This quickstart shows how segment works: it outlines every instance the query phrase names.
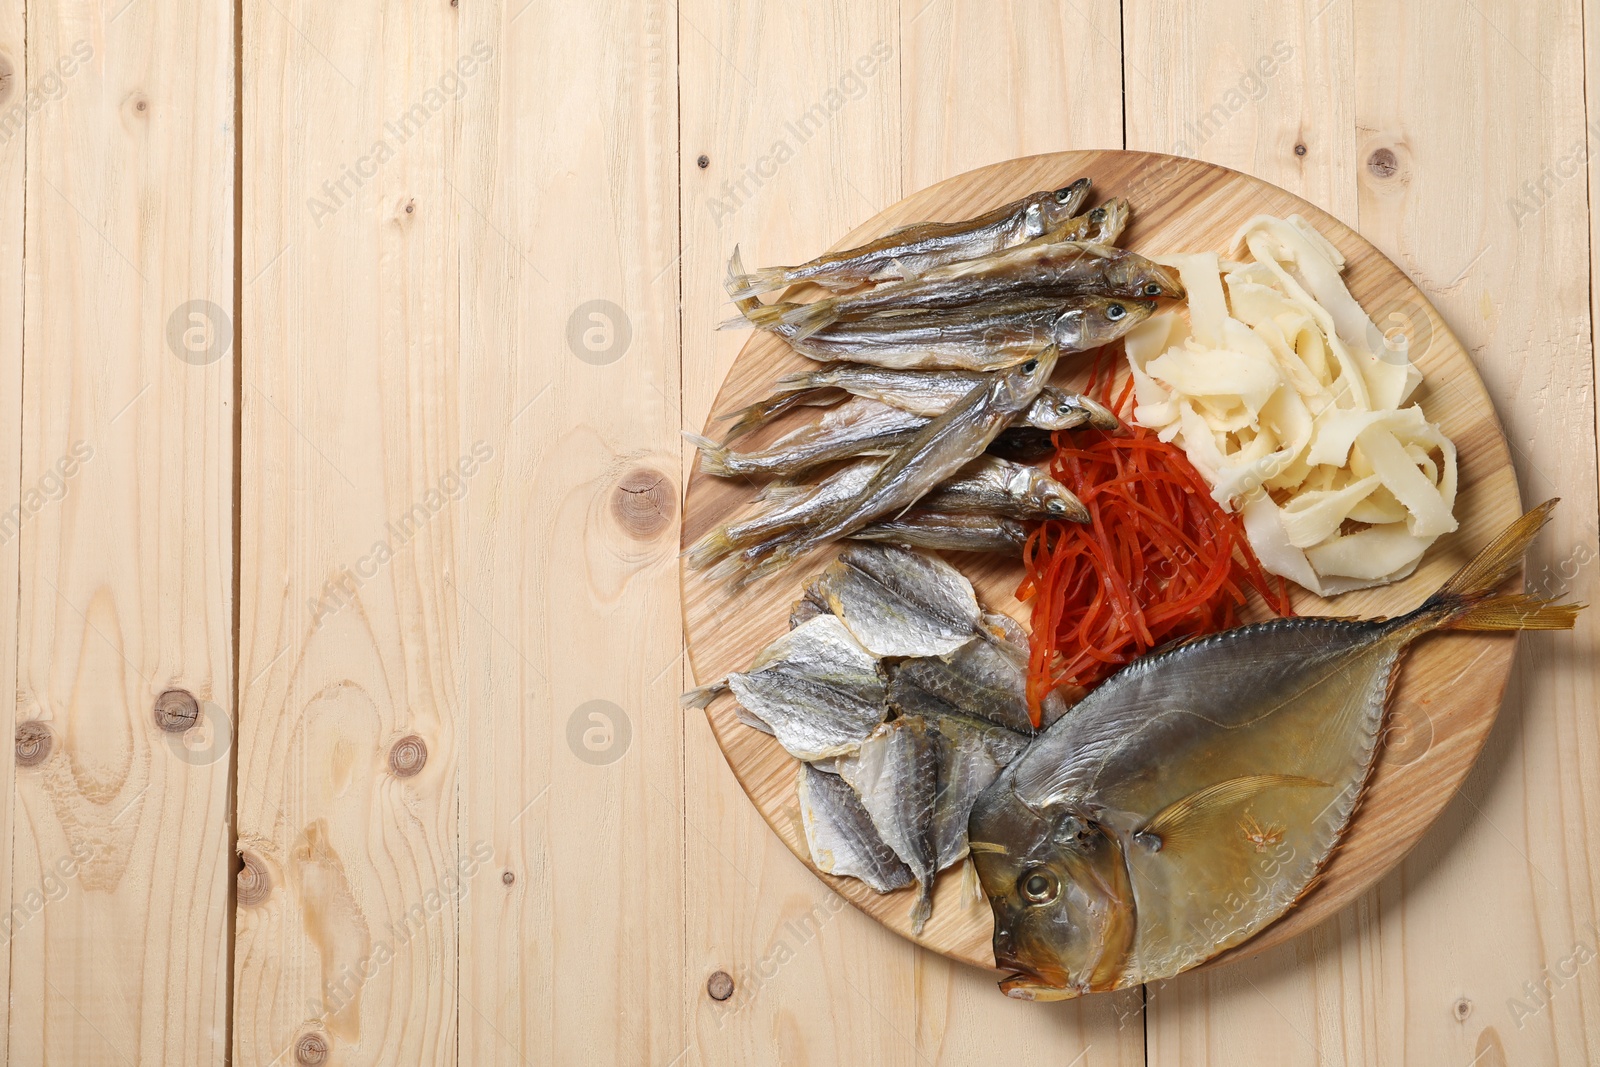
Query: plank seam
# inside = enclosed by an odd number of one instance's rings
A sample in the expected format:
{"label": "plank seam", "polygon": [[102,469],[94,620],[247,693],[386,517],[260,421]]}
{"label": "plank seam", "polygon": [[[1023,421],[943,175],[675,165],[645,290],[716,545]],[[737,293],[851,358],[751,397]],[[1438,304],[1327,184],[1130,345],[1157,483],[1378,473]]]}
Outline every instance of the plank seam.
{"label": "plank seam", "polygon": [[[233,738],[239,738],[243,692],[240,683],[242,578],[242,469],[243,307],[242,301],[243,191],[242,138],[243,124],[243,0],[232,3],[234,59],[233,68],[234,242],[233,251],[233,329],[232,438],[233,446],[232,519],[232,617],[231,679]],[[234,1062],[235,1016],[235,954],[237,927],[237,876],[242,866],[237,838],[240,759],[236,745],[228,755],[231,765],[228,775],[229,791],[228,877],[224,892],[227,905],[224,989],[225,1014],[223,1063],[228,1066]]]}

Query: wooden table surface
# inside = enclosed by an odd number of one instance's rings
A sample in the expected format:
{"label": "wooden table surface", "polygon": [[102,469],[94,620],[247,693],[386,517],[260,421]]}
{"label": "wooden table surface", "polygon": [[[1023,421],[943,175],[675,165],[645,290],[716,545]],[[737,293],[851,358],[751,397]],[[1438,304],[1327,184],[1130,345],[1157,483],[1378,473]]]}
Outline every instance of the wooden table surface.
{"label": "wooden table surface", "polygon": [[[1575,634],[1524,639],[1504,709],[1480,764],[1417,851],[1364,899],[1312,933],[1240,965],[1056,1006],[1007,1002],[987,975],[918,950],[845,905],[785,850],[738,788],[699,712],[685,714],[676,550],[685,429],[697,429],[744,335],[721,332],[723,263],[737,241],[750,263],[802,259],[909,192],[987,162],[1058,149],[1124,147],[1188,154],[1244,170],[1308,198],[1361,231],[1417,281],[1472,353],[1503,418],[1526,500],[1565,499],[1529,564],[1532,585],[1594,600],[1597,542],[1591,150],[1600,132],[1600,7],[1571,0],[1061,1],[403,0],[0,0],[0,453],[0,644],[0,689],[15,685],[17,745],[0,793],[10,1064],[545,1064],[1578,1065],[1600,1061],[1600,748],[1593,613]],[[728,1000],[706,992],[717,970],[733,978]]]}

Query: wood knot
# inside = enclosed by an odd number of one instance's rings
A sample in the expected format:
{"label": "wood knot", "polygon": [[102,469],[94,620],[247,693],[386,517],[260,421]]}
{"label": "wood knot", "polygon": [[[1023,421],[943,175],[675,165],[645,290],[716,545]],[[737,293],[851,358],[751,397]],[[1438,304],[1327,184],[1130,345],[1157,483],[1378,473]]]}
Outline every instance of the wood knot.
{"label": "wood knot", "polygon": [[154,716],[157,726],[163,731],[169,733],[183,733],[195,726],[199,719],[199,706],[195,697],[184,689],[170,689],[160,694],[156,699],[154,707]]}
{"label": "wood knot", "polygon": [[710,975],[707,982],[707,992],[712,999],[720,1002],[728,1000],[734,992],[734,983],[732,978],[726,971],[718,970]]}
{"label": "wood knot", "polygon": [[427,747],[422,738],[413,734],[404,737],[395,742],[390,751],[388,759],[391,771],[396,777],[409,778],[421,772],[427,760]]}
{"label": "wood knot", "polygon": [[326,1040],[320,1033],[309,1033],[301,1036],[295,1044],[295,1058],[297,1063],[311,1067],[325,1063],[328,1057],[328,1048]]}
{"label": "wood knot", "polygon": [[1370,173],[1381,179],[1391,178],[1399,169],[1398,159],[1392,149],[1385,147],[1380,147],[1371,153],[1367,161],[1367,167]]}
{"label": "wood knot", "polygon": [[1294,147],[1294,154],[1298,157],[1304,157],[1307,153],[1307,146],[1302,143],[1297,143]]}
{"label": "wood knot", "polygon": [[647,467],[638,467],[627,472],[618,484],[612,502],[613,515],[630,536],[643,540],[656,536],[670,525],[675,515],[676,497],[673,485],[665,474]]}
{"label": "wood knot", "polygon": [[270,895],[272,889],[270,875],[263,861],[255,854],[247,850],[240,853],[240,857],[243,864],[236,877],[236,891],[238,905],[246,907],[253,907],[264,903]]}
{"label": "wood knot", "polygon": [[509,870],[503,872],[501,877],[502,883],[507,886],[513,885],[515,881],[515,876],[513,872]]}
{"label": "wood knot", "polygon": [[1464,1022],[1469,1016],[1474,1008],[1470,998],[1462,997],[1457,999],[1452,1007],[1452,1013],[1456,1020]]}
{"label": "wood knot", "polygon": [[697,159],[697,166],[701,169],[705,169],[709,167],[710,160],[706,154],[700,154]]}
{"label": "wood knot", "polygon": [[24,767],[31,767],[43,763],[50,755],[53,745],[53,734],[49,726],[42,721],[30,720],[17,725],[15,736],[15,751],[18,764]]}

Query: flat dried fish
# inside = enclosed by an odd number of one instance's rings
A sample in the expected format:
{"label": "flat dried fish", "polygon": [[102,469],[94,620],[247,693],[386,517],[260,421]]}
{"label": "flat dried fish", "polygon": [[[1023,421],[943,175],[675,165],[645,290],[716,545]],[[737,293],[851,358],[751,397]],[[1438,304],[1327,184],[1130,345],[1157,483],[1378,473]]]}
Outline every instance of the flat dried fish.
{"label": "flat dried fish", "polygon": [[1019,999],[1061,999],[1168,978],[1241,943],[1285,914],[1317,877],[1344,833],[1380,751],[1385,702],[1401,658],[1411,642],[1431,632],[1571,628],[1579,608],[1524,593],[1495,592],[1519,569],[1525,548],[1548,517],[1553,501],[1524,515],[1413,612],[1389,619],[1286,618],[1230,630],[1140,658],[1102,684],[1030,745],[979,798],[970,820],[971,850],[995,919],[994,950],[998,966],[1014,972],[1000,988]]}
{"label": "flat dried fish", "polygon": [[[1025,636],[1019,645],[984,631],[948,654],[910,658],[891,668],[888,692],[889,704],[905,713],[931,715],[959,713],[986,721],[1029,736],[1034,732],[1028,712],[1025,687],[1028,649]],[[1065,713],[1068,703],[1059,691],[1046,700],[1044,712],[1047,725]]]}
{"label": "flat dried fish", "polygon": [[932,814],[933,833],[937,870],[944,870],[968,855],[968,820],[977,797],[995,781],[1006,766],[1027,747],[1032,737],[988,722],[953,713],[943,713],[931,720],[937,731],[937,788]]}
{"label": "flat dried fish", "polygon": [[920,932],[932,909],[933,878],[938,869],[934,825],[934,810],[938,784],[938,735],[920,718],[902,717],[880,725],[852,754],[836,761],[840,777],[855,790],[879,834],[911,872],[920,890],[911,912],[913,932]]}
{"label": "flat dried fish", "polygon": [[835,773],[827,772],[808,763],[801,766],[798,784],[800,813],[810,855],[817,868],[829,874],[859,878],[881,894],[913,884],[915,880],[911,871],[879,834],[860,798],[852,787]]}
{"label": "flat dried fish", "polygon": [[937,656],[954,652],[971,638],[982,614],[970,582],[958,570],[936,556],[887,545],[851,544],[824,571],[816,583],[816,592],[864,650],[875,656]]}
{"label": "flat dried fish", "polygon": [[743,709],[767,726],[787,752],[804,761],[851,752],[884,719],[886,691],[873,655],[864,650],[835,615],[818,615],[769,644],[747,671],[729,674],[726,684]]}

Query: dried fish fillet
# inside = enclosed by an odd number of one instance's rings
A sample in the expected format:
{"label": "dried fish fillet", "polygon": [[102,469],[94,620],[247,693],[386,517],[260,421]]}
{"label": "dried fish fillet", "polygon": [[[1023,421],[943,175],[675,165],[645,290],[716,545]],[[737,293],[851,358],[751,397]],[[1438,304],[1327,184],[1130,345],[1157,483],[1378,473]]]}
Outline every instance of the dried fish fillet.
{"label": "dried fish fillet", "polygon": [[902,717],[880,725],[854,753],[837,761],[839,776],[855,790],[880,836],[909,868],[920,889],[911,913],[914,932],[920,932],[932,909],[933,878],[938,868],[933,816],[938,783],[938,735],[920,718]]}
{"label": "dried fish fillet", "polygon": [[798,784],[799,803],[808,849],[817,868],[829,874],[859,878],[881,894],[913,884],[915,880],[911,871],[881,838],[861,800],[853,788],[835,773],[826,772],[809,763],[801,765]]}
{"label": "dried fish fillet", "polygon": [[995,781],[1006,766],[1027,747],[1032,737],[960,714],[944,713],[931,720],[936,727],[938,744],[937,790],[932,815],[937,870],[943,870],[968,855],[968,820],[977,797]]}
{"label": "dried fish fillet", "polygon": [[768,646],[746,672],[731,673],[726,683],[743,709],[767,725],[787,752],[799,759],[816,759],[853,751],[886,716],[885,691],[874,656],[861,647],[836,616],[822,614],[793,629]]}
{"label": "dried fish fillet", "polygon": [[970,582],[957,569],[935,556],[887,545],[853,544],[845,548],[817,582],[816,591],[863,649],[875,656],[936,656],[954,652],[971,638],[982,614]]}

